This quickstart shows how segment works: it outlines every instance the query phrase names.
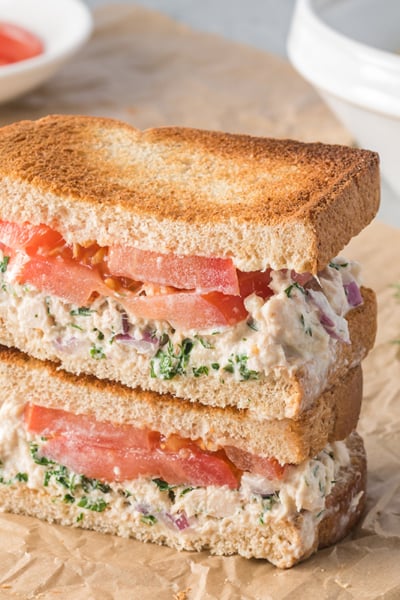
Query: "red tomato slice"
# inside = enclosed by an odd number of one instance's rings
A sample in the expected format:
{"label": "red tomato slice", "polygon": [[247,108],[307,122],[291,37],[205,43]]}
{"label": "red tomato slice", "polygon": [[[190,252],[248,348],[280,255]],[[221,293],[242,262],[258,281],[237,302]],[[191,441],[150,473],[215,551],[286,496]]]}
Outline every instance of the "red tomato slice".
{"label": "red tomato slice", "polygon": [[233,325],[247,317],[247,312],[240,296],[227,296],[218,292],[213,292],[203,295],[187,292],[178,292],[178,293],[149,296],[141,296],[121,297],[119,301],[127,311],[132,313],[136,316],[147,319],[166,320],[175,328],[196,329],[200,330],[215,327]]}
{"label": "red tomato slice", "polygon": [[271,270],[268,270],[264,272],[259,271],[253,272],[238,272],[240,295],[245,298],[253,293],[265,299],[269,298],[273,293],[269,286],[271,279]]}
{"label": "red tomato slice", "polygon": [[200,449],[194,442],[187,440],[185,447],[175,450],[162,449],[160,443],[156,448],[154,441],[159,434],[129,426],[101,423],[88,416],[74,415],[65,411],[29,405],[25,411],[24,418],[28,431],[50,437],[40,450],[43,455],[66,466],[75,472],[93,478],[109,481],[121,481],[134,479],[140,476],[159,477],[173,485],[186,484],[197,486],[225,485],[235,490],[238,486],[240,474],[227,458],[224,452],[207,452]]}
{"label": "red tomato slice", "polygon": [[155,252],[140,250],[132,247],[116,246],[111,246],[109,251],[108,266],[111,274],[130,278],[136,281],[156,283],[175,287],[179,289],[191,289],[202,293],[217,291],[229,295],[239,295],[238,279],[236,270],[231,259],[200,257],[202,256],[179,256],[171,254],[159,254]]}
{"label": "red tomato slice", "polygon": [[29,259],[22,267],[17,275],[16,279],[20,284],[30,283],[38,289],[63,299],[78,306],[82,306],[87,305],[92,295],[96,291],[104,295],[110,295],[110,291],[103,282],[98,271],[70,259],[66,259],[59,256],[49,256],[45,257],[37,256],[39,257]]}
{"label": "red tomato slice", "polygon": [[57,247],[64,245],[65,241],[60,234],[43,224],[37,226],[26,223],[20,225],[12,222],[0,221],[0,242],[6,246],[14,250],[22,250],[31,256],[38,254],[44,254]]}
{"label": "red tomato slice", "polygon": [[258,474],[270,479],[282,479],[288,465],[282,465],[274,458],[261,457],[250,453],[232,446],[226,446],[224,449],[228,457],[235,465],[239,469],[243,471],[248,471],[252,473]]}
{"label": "red tomato slice", "polygon": [[116,426],[111,423],[97,421],[92,417],[83,414],[79,415],[59,409],[54,409],[32,404],[26,404],[24,411],[24,420],[28,431],[47,437],[57,436],[61,434],[67,437],[78,437],[87,439],[90,443],[102,448],[124,447],[135,447],[146,450],[156,449],[160,443],[160,434],[151,430],[136,428],[130,425],[120,425]]}
{"label": "red tomato slice", "polygon": [[43,53],[44,47],[39,38],[33,34],[19,26],[7,23],[0,23],[0,58],[8,63],[13,63],[28,59]]}

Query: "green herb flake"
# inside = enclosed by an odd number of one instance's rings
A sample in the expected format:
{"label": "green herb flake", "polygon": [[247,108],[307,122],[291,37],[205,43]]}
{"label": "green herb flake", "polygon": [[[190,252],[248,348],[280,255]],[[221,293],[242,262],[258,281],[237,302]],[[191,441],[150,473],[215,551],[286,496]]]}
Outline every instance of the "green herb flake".
{"label": "green herb flake", "polygon": [[73,316],[82,316],[86,317],[91,315],[93,312],[97,312],[87,307],[78,307],[80,308],[70,310],[70,315]]}
{"label": "green herb flake", "polygon": [[349,263],[339,263],[331,261],[328,266],[338,271],[341,269],[339,268],[344,268],[348,267]]}
{"label": "green herb flake", "polygon": [[180,492],[179,497],[181,497],[185,495],[195,489],[196,488],[190,487],[188,487],[184,489]]}
{"label": "green herb flake", "polygon": [[81,512],[76,519],[76,523],[77,521],[78,523],[82,521],[84,517],[84,514]]}
{"label": "green herb flake", "polygon": [[104,512],[107,507],[108,507],[108,503],[106,502],[102,499],[98,499],[98,500],[93,502],[89,500],[86,496],[84,496],[79,500],[78,505],[79,507],[96,512]]}
{"label": "green herb flake", "polygon": [[193,368],[193,374],[195,378],[199,377],[203,375],[208,375],[209,371],[209,368],[206,366],[199,366],[201,367]]}
{"label": "green herb flake", "polygon": [[305,324],[305,319],[303,314],[301,314],[300,317],[300,321],[304,330],[305,334],[310,336],[311,338],[312,336],[312,330],[310,326]]}
{"label": "green herb flake", "polygon": [[90,356],[96,360],[106,359],[106,356],[103,349],[103,348],[95,346],[94,343],[90,349]]}
{"label": "green herb flake", "polygon": [[294,283],[287,287],[284,291],[287,297],[290,298],[292,297],[292,293],[294,289],[296,289],[302,293],[303,295],[307,295],[307,293],[304,287],[299,284],[298,282],[294,282]]}
{"label": "green herb flake", "polygon": [[218,363],[211,363],[211,368],[214,370],[219,370],[220,368],[220,364]]}
{"label": "green herb flake", "polygon": [[144,523],[150,526],[152,526],[156,524],[157,523],[157,519],[155,516],[151,515],[143,515],[140,520]]}
{"label": "green herb flake", "polygon": [[206,340],[197,334],[194,336],[196,340],[198,340],[203,347],[207,349],[214,349],[215,347],[215,346],[211,344],[208,340]]}
{"label": "green herb flake", "polygon": [[28,474],[24,472],[20,472],[16,474],[15,479],[16,481],[23,482],[28,482]]}
{"label": "green herb flake", "polygon": [[65,494],[63,500],[64,503],[69,504],[67,503],[71,504],[75,502],[75,497],[70,494]]}
{"label": "green herb flake", "polygon": [[[192,349],[194,344],[192,340],[185,338],[180,345],[174,346],[170,339],[162,349],[160,348],[155,356],[150,363],[150,371],[151,377],[158,377],[165,380],[169,380],[173,378],[177,375],[187,375],[186,371]],[[158,364],[158,370],[156,367]]]}
{"label": "green herb flake", "polygon": [[32,442],[30,445],[30,453],[32,458],[36,464],[44,466],[56,464],[51,460],[43,456],[38,456],[39,448],[38,444]]}
{"label": "green herb flake", "polygon": [[2,261],[0,261],[0,272],[2,273],[6,273],[10,258],[9,256],[4,256]]}
{"label": "green herb flake", "polygon": [[248,327],[254,331],[258,331],[258,328],[256,322],[253,318],[249,318],[246,323]]}

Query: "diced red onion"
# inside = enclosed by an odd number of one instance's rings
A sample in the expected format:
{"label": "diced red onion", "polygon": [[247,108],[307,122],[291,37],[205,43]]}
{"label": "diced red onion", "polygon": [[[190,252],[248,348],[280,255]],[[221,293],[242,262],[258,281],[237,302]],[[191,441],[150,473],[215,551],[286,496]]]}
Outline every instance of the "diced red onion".
{"label": "diced red onion", "polygon": [[124,310],[121,314],[121,319],[122,333],[124,334],[128,334],[129,330],[129,320],[128,315]]}
{"label": "diced red onion", "polygon": [[85,342],[75,337],[73,337],[66,339],[58,338],[53,341],[53,345],[56,350],[63,353],[68,354],[74,354]]}
{"label": "diced red onion", "polygon": [[334,339],[347,343],[351,343],[348,336],[348,331],[340,331],[337,326],[334,320],[335,315],[326,298],[321,292],[317,292],[309,288],[308,293],[308,297],[318,310],[320,322],[325,331]]}
{"label": "diced red onion", "polygon": [[181,531],[186,529],[191,526],[190,525],[190,524],[185,513],[183,512],[179,512],[181,513],[175,514],[166,513],[166,515],[172,522],[177,528],[177,529]]}
{"label": "diced red onion", "polygon": [[146,354],[155,353],[159,346],[159,341],[153,338],[152,341],[147,340],[143,338],[138,340],[129,334],[125,334],[117,334],[114,339],[118,342],[125,345],[133,347],[136,351],[142,354]]}
{"label": "diced red onion", "polygon": [[363,299],[361,294],[360,289],[356,281],[352,281],[349,283],[344,284],[344,288],[348,302],[350,306],[354,307],[359,305],[363,303]]}

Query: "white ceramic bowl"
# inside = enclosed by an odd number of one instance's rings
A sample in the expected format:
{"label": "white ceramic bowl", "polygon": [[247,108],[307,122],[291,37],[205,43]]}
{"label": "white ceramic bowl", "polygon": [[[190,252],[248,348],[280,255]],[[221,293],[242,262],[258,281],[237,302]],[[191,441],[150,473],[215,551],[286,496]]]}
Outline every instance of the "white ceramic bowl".
{"label": "white ceramic bowl", "polygon": [[396,192],[400,193],[400,170],[399,157],[400,135],[400,36],[400,0],[297,0],[288,41],[288,52],[290,60],[300,73],[315,86],[331,108],[354,136],[360,146],[378,151],[381,157],[382,173]]}
{"label": "white ceramic bowl", "polygon": [[0,66],[0,102],[5,102],[23,94],[47,80],[69,57],[73,55],[88,38],[92,30],[92,18],[89,9],[79,0],[0,0],[0,21],[8,22],[21,26],[38,36],[44,44],[45,48],[44,53],[36,57],[8,65]]}

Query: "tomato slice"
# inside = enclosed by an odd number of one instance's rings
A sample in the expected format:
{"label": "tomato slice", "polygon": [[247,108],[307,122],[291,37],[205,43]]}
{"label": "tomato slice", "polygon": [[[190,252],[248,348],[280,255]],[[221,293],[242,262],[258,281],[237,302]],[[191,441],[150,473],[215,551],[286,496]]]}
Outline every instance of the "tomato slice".
{"label": "tomato slice", "polygon": [[120,425],[116,426],[110,423],[99,421],[85,414],[76,414],[60,409],[55,409],[27,403],[24,410],[24,420],[29,432],[39,434],[45,437],[52,437],[62,435],[72,438],[76,437],[85,438],[90,443],[100,447],[107,448],[131,446],[146,450],[153,450],[159,446],[161,438],[159,433],[146,429],[140,429],[130,425]]}
{"label": "tomato slice", "polygon": [[238,272],[239,285],[240,289],[240,295],[245,298],[253,293],[265,299],[269,298],[273,293],[269,286],[271,279],[271,270],[269,269],[264,272],[260,271],[250,272]]}
{"label": "tomato slice", "polygon": [[250,453],[232,446],[226,446],[224,449],[228,458],[234,463],[236,467],[243,471],[248,471],[252,473],[258,474],[271,479],[282,479],[288,465],[282,465],[274,458],[261,457]]}
{"label": "tomato slice", "polygon": [[26,223],[20,225],[16,223],[4,221],[0,221],[0,242],[7,247],[16,250],[21,250],[25,252],[30,256],[34,256],[37,254],[45,254],[57,247],[65,245],[65,242],[61,235],[57,232],[43,224],[37,226]]}
{"label": "tomato slice", "polygon": [[170,254],[159,254],[155,252],[142,250],[134,248],[114,245],[110,247],[108,258],[108,266],[111,274],[130,278],[136,281],[151,282],[175,287],[181,289],[190,289],[202,293],[217,291],[229,295],[240,295],[238,279],[236,270],[231,259],[203,257],[199,256],[181,256]]}
{"label": "tomato slice", "polygon": [[194,442],[187,440],[184,448],[168,450],[168,444],[153,443],[161,436],[150,431],[142,430],[129,426],[100,422],[88,416],[75,415],[61,410],[29,405],[25,408],[24,417],[28,431],[49,437],[40,449],[43,455],[64,465],[79,474],[107,481],[121,481],[134,479],[140,476],[159,477],[174,485],[186,484],[195,486],[226,485],[233,490],[239,486],[240,473],[228,459],[223,451],[209,452],[201,450]]}
{"label": "tomato slice", "polygon": [[8,23],[0,23],[0,59],[8,63],[13,63],[28,59],[43,53],[44,47],[40,39],[36,36],[25,29],[16,25]]}
{"label": "tomato slice", "polygon": [[213,292],[203,295],[187,292],[176,292],[178,293],[161,294],[150,296],[133,296],[120,297],[118,301],[124,306],[126,310],[141,318],[167,321],[175,328],[196,329],[201,330],[221,326],[230,326],[245,319],[248,314],[244,306],[243,299],[239,296],[227,296],[218,292]]}
{"label": "tomato slice", "polygon": [[98,292],[104,295],[110,295],[110,291],[103,282],[98,271],[75,261],[58,256],[51,256],[43,257],[31,258],[22,265],[16,277],[17,281],[22,284],[28,283],[34,286],[41,291],[60,297],[69,302],[78,306],[83,306],[87,304],[94,292]]}

